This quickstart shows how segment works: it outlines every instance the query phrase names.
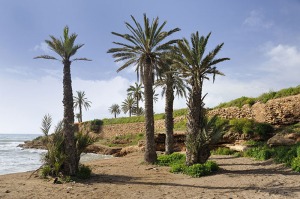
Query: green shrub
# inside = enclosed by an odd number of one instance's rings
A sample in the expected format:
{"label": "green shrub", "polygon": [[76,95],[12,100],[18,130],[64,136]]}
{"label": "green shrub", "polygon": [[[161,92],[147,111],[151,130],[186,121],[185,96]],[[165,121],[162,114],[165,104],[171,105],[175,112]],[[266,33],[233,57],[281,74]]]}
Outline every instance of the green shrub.
{"label": "green shrub", "polygon": [[256,134],[262,137],[262,138],[266,138],[271,134],[275,131],[274,130],[273,126],[267,123],[255,123],[254,131],[255,133]]}
{"label": "green shrub", "polygon": [[157,164],[161,166],[170,166],[174,164],[183,164],[185,161],[185,155],[183,154],[178,153],[174,153],[169,155],[164,155],[158,156],[157,160]]}
{"label": "green shrub", "polygon": [[93,119],[95,120],[91,120],[90,123],[90,130],[96,133],[99,132],[99,131],[101,128],[103,124],[103,121],[98,119]]}
{"label": "green shrub", "polygon": [[40,171],[40,175],[44,178],[45,178],[51,174],[52,170],[50,166],[48,165],[44,165]]}
{"label": "green shrub", "polygon": [[170,155],[164,155],[158,156],[157,163],[158,165],[163,166],[170,166],[170,172],[175,173],[181,173],[189,175],[193,177],[199,177],[207,175],[209,175],[214,172],[218,170],[218,166],[215,162],[211,161],[207,161],[206,163],[202,164],[195,164],[191,166],[186,166],[185,163],[185,154],[174,153]]}
{"label": "green shrub", "polygon": [[180,164],[176,163],[178,164],[173,164],[171,167],[170,172],[173,173],[185,173],[185,172],[187,168],[187,167],[184,163]]}
{"label": "green shrub", "polygon": [[214,172],[218,170],[218,167],[216,163],[212,161],[207,161],[206,163],[202,164],[195,164],[187,167],[185,171],[185,174],[189,175],[193,177],[199,177],[209,175]]}
{"label": "green shrub", "polygon": [[79,170],[77,174],[76,175],[77,178],[82,179],[88,179],[91,175],[91,169],[87,166],[81,164],[79,167]]}
{"label": "green shrub", "polygon": [[244,152],[244,156],[248,157],[252,157],[256,159],[257,160],[267,160],[271,158],[272,156],[272,150],[268,148],[265,146],[263,147],[254,147],[249,149]]}
{"label": "green shrub", "polygon": [[230,127],[231,125],[231,130],[238,133],[242,133],[248,135],[253,133],[254,126],[254,122],[255,121],[244,118],[241,118],[239,119],[233,119],[229,121]]}
{"label": "green shrub", "polygon": [[300,157],[297,157],[293,159],[291,163],[291,167],[294,171],[299,172],[300,172]]}
{"label": "green shrub", "polygon": [[212,155],[232,155],[236,152],[228,148],[224,147],[220,147],[212,151],[211,152]]}
{"label": "green shrub", "polygon": [[281,146],[274,148],[274,153],[273,157],[275,162],[278,163],[283,163],[287,166],[291,166],[292,161],[296,156],[297,158],[297,146],[291,146],[293,147],[287,146]]}

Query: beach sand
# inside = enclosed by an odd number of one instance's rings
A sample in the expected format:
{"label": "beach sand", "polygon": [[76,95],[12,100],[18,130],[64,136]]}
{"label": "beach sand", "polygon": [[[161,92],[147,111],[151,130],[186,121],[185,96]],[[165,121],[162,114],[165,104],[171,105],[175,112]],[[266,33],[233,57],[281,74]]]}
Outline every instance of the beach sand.
{"label": "beach sand", "polygon": [[86,164],[92,167],[93,174],[90,179],[74,183],[57,184],[53,184],[53,180],[49,181],[33,176],[28,179],[32,172],[21,173],[5,175],[0,176],[0,198],[11,199],[47,198],[51,199],[70,198],[105,198],[109,199],[116,198],[135,199],[144,198],[148,199],[181,198],[187,199],[194,198],[213,198],[217,199],[222,198],[240,198],[259,198],[263,199],[268,198],[300,198],[300,175],[281,165],[275,164],[270,161],[257,161],[247,158],[238,158],[230,156],[212,156],[211,159],[217,162],[221,168],[219,172],[213,175],[199,178],[194,178],[181,174],[173,174],[169,172],[169,168],[143,164],[143,153],[138,153],[128,154],[126,157],[92,161]]}

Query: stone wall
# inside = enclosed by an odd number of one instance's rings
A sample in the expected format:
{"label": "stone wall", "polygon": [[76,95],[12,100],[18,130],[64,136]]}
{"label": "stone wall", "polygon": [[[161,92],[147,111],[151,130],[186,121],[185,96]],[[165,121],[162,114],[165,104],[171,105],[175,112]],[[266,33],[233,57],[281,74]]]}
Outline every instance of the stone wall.
{"label": "stone wall", "polygon": [[[144,133],[145,131],[144,121],[139,123],[132,123],[122,124],[104,125],[102,128],[102,130],[100,134],[102,138],[109,138],[121,135],[132,134]],[[164,120],[156,120],[155,123],[154,127],[156,133],[161,132],[163,133],[165,128]],[[181,120],[185,118],[183,117],[177,117],[179,118],[174,118],[174,122],[180,121]]]}
{"label": "stone wall", "polygon": [[238,118],[244,118],[253,119],[259,122],[269,123],[273,125],[287,125],[296,123],[300,121],[300,95],[291,96],[277,99],[270,100],[266,103],[257,102],[253,106],[245,105],[241,108],[235,107],[223,108],[215,109],[208,112],[209,116],[216,115],[216,114],[222,117],[227,119]]}

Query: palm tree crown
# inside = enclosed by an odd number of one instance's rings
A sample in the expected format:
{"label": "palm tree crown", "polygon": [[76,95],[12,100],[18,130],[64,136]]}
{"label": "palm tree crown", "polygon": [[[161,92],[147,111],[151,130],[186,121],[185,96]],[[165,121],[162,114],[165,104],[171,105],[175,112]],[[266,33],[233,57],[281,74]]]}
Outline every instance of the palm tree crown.
{"label": "palm tree crown", "polygon": [[136,108],[136,102],[134,98],[130,96],[127,96],[127,97],[122,104],[122,109],[125,114],[128,112],[129,113],[129,117],[131,117],[132,114],[134,109]]}
{"label": "palm tree crown", "polygon": [[144,93],[142,89],[143,89],[143,87],[141,83],[139,84],[135,82],[135,84],[133,87],[132,85],[127,89],[128,95],[134,98],[135,98],[135,99],[137,106],[137,111],[139,108],[139,101],[142,100],[143,100],[143,95]]}
{"label": "palm tree crown", "polygon": [[92,102],[87,100],[87,98],[85,96],[85,92],[83,91],[75,91],[77,92],[77,96],[74,96],[74,109],[79,108],[79,112],[80,122],[82,122],[82,107],[86,108],[85,109],[85,110],[89,110],[87,109],[92,106],[91,105]]}
{"label": "palm tree crown", "polygon": [[[84,58],[76,58],[72,60],[69,59],[76,54],[77,50],[81,48],[85,44],[74,44],[75,41],[78,35],[74,33],[73,32],[70,36],[69,34],[69,30],[68,26],[65,26],[63,34],[63,38],[59,39],[51,35],[50,36],[51,40],[45,40],[46,44],[50,47],[50,49],[60,56],[63,63],[67,61],[68,62],[76,61],[78,60],[91,61],[90,59]],[[61,60],[49,55],[42,55],[34,58],[34,59],[41,58],[46,59]]]}
{"label": "palm tree crown", "polygon": [[120,112],[120,108],[118,104],[113,104],[110,108],[109,106],[109,110],[111,114],[114,114],[114,118],[116,118],[117,115],[120,114],[121,110]]}

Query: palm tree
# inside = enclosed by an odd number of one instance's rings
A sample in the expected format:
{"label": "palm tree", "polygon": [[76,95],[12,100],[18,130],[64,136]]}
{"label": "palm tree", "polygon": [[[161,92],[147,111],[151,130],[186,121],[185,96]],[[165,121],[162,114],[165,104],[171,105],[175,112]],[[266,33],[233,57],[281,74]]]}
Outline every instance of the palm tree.
{"label": "palm tree", "polygon": [[120,47],[108,49],[108,53],[113,53],[116,62],[125,61],[125,63],[116,71],[118,72],[126,68],[131,65],[136,67],[137,76],[141,78],[144,86],[145,110],[145,118],[146,140],[144,161],[148,163],[155,163],[157,159],[157,156],[155,148],[154,133],[153,92],[154,75],[156,71],[160,66],[162,61],[162,55],[169,49],[172,44],[176,43],[177,40],[172,40],[165,43],[162,43],[167,37],[180,30],[178,27],[169,31],[163,31],[164,26],[166,25],[166,21],[161,25],[159,27],[159,17],[155,18],[151,24],[145,13],[144,15],[144,28],[140,25],[132,15],[131,17],[134,23],[135,27],[126,22],[125,25],[131,34],[123,34],[112,32],[112,34],[126,40],[128,43],[112,42]]}
{"label": "palm tree", "polygon": [[160,77],[156,82],[156,86],[158,86],[162,87],[162,96],[165,96],[165,127],[166,131],[165,150],[165,154],[169,154],[173,153],[173,144],[174,140],[173,131],[174,125],[173,116],[173,112],[174,92],[179,97],[186,97],[186,87],[184,82],[182,78],[179,77],[178,72],[175,67],[171,67],[172,61],[169,59],[170,60],[166,61],[166,65],[162,72],[161,76]]}
{"label": "palm tree", "polygon": [[72,91],[71,68],[71,63],[78,60],[91,61],[86,58],[77,58],[70,60],[70,58],[76,54],[77,50],[81,48],[85,44],[74,44],[74,43],[78,35],[74,33],[69,36],[69,29],[67,25],[64,29],[63,36],[62,38],[57,38],[51,35],[51,40],[45,40],[51,50],[58,54],[60,58],[55,57],[47,55],[43,55],[35,57],[36,60],[38,58],[56,60],[61,61],[64,66],[63,69],[63,94],[64,116],[63,123],[64,149],[64,153],[67,157],[64,163],[64,173],[68,175],[75,175],[78,170],[78,163],[76,155],[77,154],[76,150],[74,132],[74,120],[73,97]]}
{"label": "palm tree", "polygon": [[73,97],[74,101],[74,109],[79,108],[79,122],[82,122],[82,107],[84,107],[87,111],[90,106],[91,108],[91,101],[88,101],[86,97],[85,96],[85,92],[83,91],[77,91],[76,90],[77,94],[78,95]]}
{"label": "palm tree", "polygon": [[130,96],[127,96],[127,97],[122,104],[122,109],[125,114],[128,112],[129,114],[129,116],[130,118],[133,112],[136,108],[136,102],[134,98]]}
{"label": "palm tree", "polygon": [[110,108],[109,106],[109,110],[111,114],[114,114],[114,118],[116,118],[117,115],[120,114],[121,110],[120,112],[120,108],[118,104],[113,104]]}
{"label": "palm tree", "polygon": [[[201,124],[205,115],[204,112],[204,104],[203,100],[206,94],[204,96],[202,93],[203,83],[205,79],[209,81],[209,75],[213,75],[213,82],[216,75],[225,75],[218,70],[215,65],[219,63],[230,59],[228,58],[215,58],[221,49],[224,43],[218,45],[210,52],[205,56],[204,55],[206,46],[211,33],[210,33],[205,37],[203,36],[199,37],[199,33],[197,32],[191,35],[191,39],[192,47],[189,43],[185,38],[177,43],[178,45],[178,54],[175,54],[173,60],[175,64],[179,69],[181,74],[187,80],[189,94],[187,102],[188,107],[187,138],[187,145],[186,164],[191,165],[197,163],[203,163],[207,160],[210,155],[209,149],[206,145],[202,145],[199,136],[203,130],[203,125]],[[188,143],[196,143],[192,146]]]}
{"label": "palm tree", "polygon": [[[135,98],[136,104],[136,110],[140,110],[139,105],[139,101],[142,100],[143,100],[143,96],[144,92],[142,90],[143,88],[141,83],[139,84],[135,82],[135,86],[132,86],[132,85],[127,89],[128,95],[134,98]],[[137,115],[139,115],[138,112],[134,113]]]}

